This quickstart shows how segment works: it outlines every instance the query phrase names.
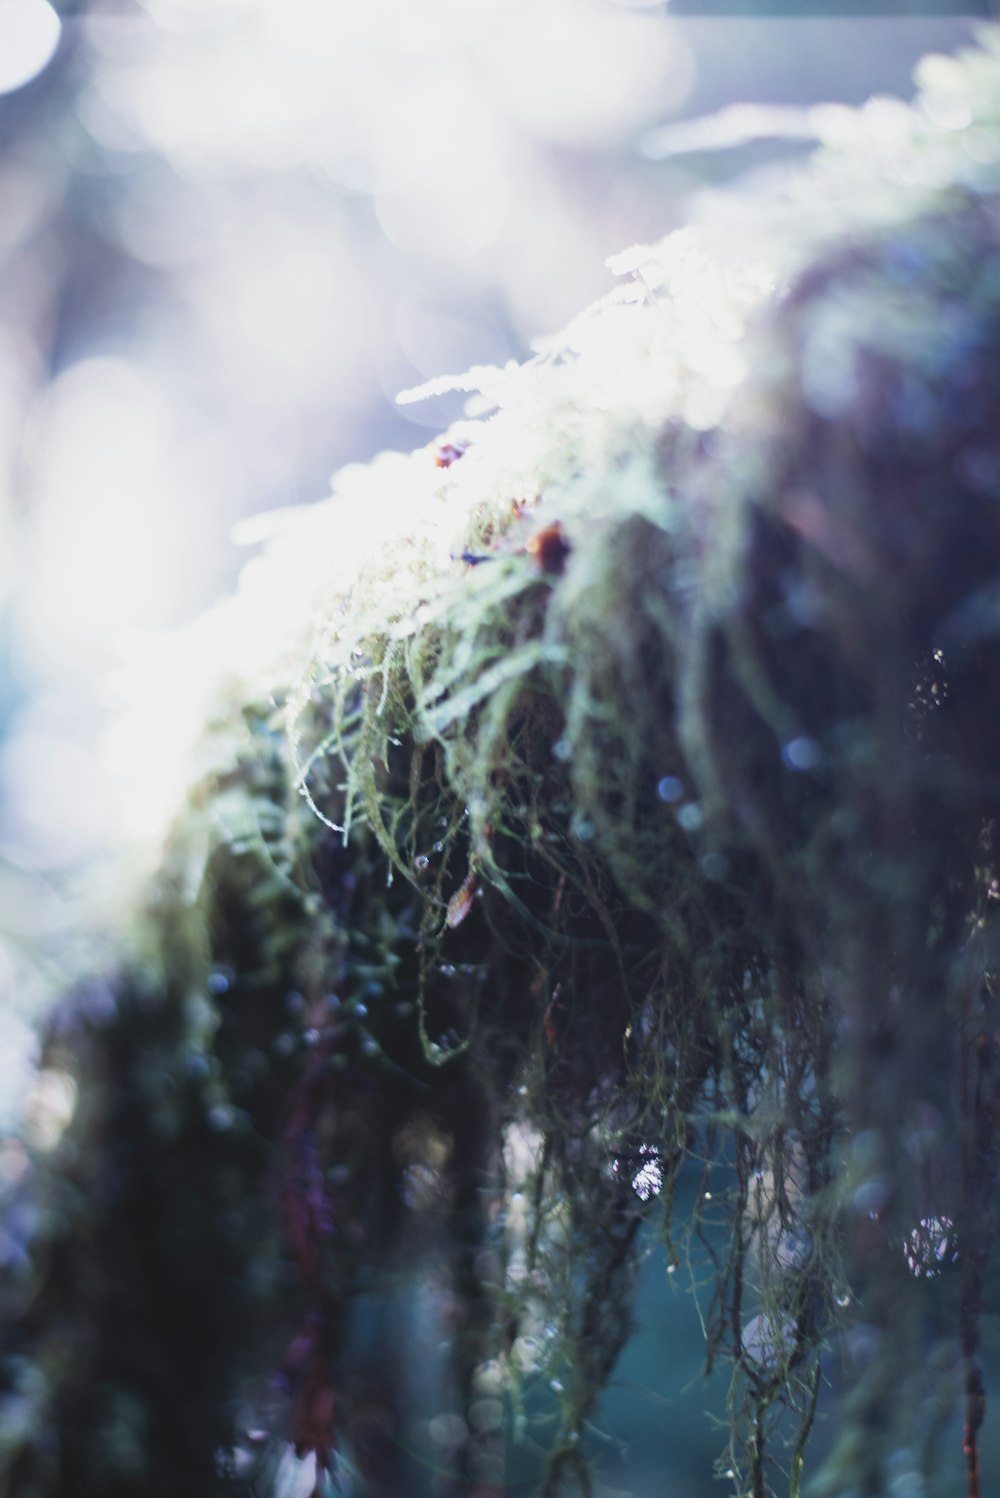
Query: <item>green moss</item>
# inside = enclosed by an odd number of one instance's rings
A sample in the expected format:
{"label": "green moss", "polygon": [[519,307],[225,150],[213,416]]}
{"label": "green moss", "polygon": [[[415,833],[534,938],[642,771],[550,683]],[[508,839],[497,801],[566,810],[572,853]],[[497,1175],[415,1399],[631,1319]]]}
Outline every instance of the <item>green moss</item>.
{"label": "green moss", "polygon": [[[824,1490],[882,1493],[889,1453],[927,1418],[941,1426],[941,1380],[920,1377],[920,1347],[972,1378],[997,1155],[993,999],[998,655],[1000,311],[996,33],[979,54],[926,64],[923,102],[825,116],[831,141],[802,175],[715,209],[703,229],[618,259],[630,279],[525,366],[468,376],[494,414],[458,424],[440,466],[432,449],[341,474],[334,499],[282,525],[234,599],[184,642],[180,673],[204,717],[188,791],[99,1004],[85,986],[53,1018],[46,1063],[79,1078],[77,1115],[57,1146],[40,1149],[18,1199],[36,1210],[33,1266],[5,1306],[8,1403],[0,1406],[0,1455],[11,1494],[278,1491],[275,1453],[247,1425],[326,1459],[339,1444],[375,1493],[501,1491],[503,1446],[481,1390],[554,1388],[544,1492],[591,1485],[582,1436],[626,1337],[641,1224],[658,1215],[668,1264],[710,1265],[703,1312],[708,1362],[732,1367],[725,1470],[739,1495],[804,1491],[817,1398],[834,1343],[868,1327],[868,1359],[843,1405]],[[903,1250],[930,1218],[957,1224],[961,1263],[913,1270]],[[409,1321],[430,1295],[453,1310],[430,1395],[407,1381],[436,1338]],[[672,1210],[681,1168],[696,1160],[705,1173],[694,1213]],[[460,1414],[434,1487],[434,1417]],[[159,681],[152,727],[184,717]],[[379,1331],[377,1297],[397,1309]]]}

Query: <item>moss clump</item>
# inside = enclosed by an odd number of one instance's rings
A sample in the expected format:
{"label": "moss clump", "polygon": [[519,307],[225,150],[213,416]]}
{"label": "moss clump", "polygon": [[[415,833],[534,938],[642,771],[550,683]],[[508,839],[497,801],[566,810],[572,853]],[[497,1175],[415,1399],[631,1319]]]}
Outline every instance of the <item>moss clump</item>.
{"label": "moss clump", "polygon": [[[209,710],[183,807],[113,975],[75,992],[52,1018],[45,1069],[80,1082],[76,1118],[12,1191],[34,1241],[7,1294],[0,1455],[11,1494],[281,1493],[295,1449],[322,1473],[351,1462],[370,1494],[503,1492],[504,1442],[496,1391],[549,1387],[553,1420],[542,1491],[591,1490],[585,1426],[626,1339],[641,1224],[659,1218],[669,1264],[705,1246],[714,1263],[705,1319],[708,1359],[732,1366],[727,1472],[737,1494],[800,1493],[827,1349],[844,1334],[855,1360],[819,1491],[882,1494],[891,1453],[912,1445],[917,1467],[956,1472],[926,1434],[944,1426],[942,1386],[965,1391],[966,1491],[978,1494],[979,1334],[1000,1151],[994,982],[996,889],[1000,350],[998,40],[986,32],[982,52],[925,63],[919,101],[828,117],[835,136],[803,175],[715,209],[703,228],[618,260],[629,280],[524,367],[475,371],[463,382],[493,414],[459,423],[441,447],[341,474],[334,499],[281,528],[237,597],[199,629],[182,661]],[[672,1209],[681,1168],[702,1167],[701,1206],[687,1218]]]}

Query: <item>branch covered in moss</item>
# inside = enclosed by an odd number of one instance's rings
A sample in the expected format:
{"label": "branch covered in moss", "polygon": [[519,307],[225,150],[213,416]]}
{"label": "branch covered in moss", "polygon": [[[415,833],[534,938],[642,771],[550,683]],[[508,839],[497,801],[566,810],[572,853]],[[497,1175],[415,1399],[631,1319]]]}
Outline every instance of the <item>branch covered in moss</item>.
{"label": "branch covered in moss", "polygon": [[[826,115],[827,142],[803,173],[712,206],[701,227],[616,259],[623,283],[527,363],[459,378],[489,414],[461,421],[433,448],[343,472],[329,502],[282,520],[235,597],[177,645],[181,695],[157,677],[150,736],[131,740],[140,766],[173,723],[196,722],[190,781],[112,974],[70,993],[49,1024],[28,1167],[8,1187],[7,1223],[25,1241],[4,1286],[0,1465],[11,1494],[277,1493],[311,1461],[318,1493],[346,1463],[373,1494],[503,1492],[505,1450],[532,1419],[551,1418],[541,1491],[590,1490],[587,1427],[631,1328],[631,1291],[644,1225],[657,1218],[668,1257],[710,1263],[706,1357],[732,1367],[726,1470],[738,1495],[799,1494],[826,1381],[845,1383],[818,1492],[883,1493],[889,1453],[908,1444],[931,1472],[944,1385],[968,1390],[964,1467],[968,1492],[978,1492],[979,1317],[994,1249],[996,892],[1000,354],[1000,43],[987,31],[980,52],[925,62],[918,102]],[[676,1209],[678,1179],[695,1163],[714,1184],[688,1216]],[[73,1119],[51,1120],[70,1083],[79,1090]]]}

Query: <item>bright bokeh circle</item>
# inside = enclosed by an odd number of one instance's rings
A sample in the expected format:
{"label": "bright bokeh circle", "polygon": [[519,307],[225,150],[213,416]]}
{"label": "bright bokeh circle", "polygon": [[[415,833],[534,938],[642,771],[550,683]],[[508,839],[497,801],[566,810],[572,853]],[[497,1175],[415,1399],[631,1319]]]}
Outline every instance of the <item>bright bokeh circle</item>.
{"label": "bright bokeh circle", "polygon": [[61,21],[52,6],[45,0],[0,0],[0,94],[8,93],[28,83],[44,69],[55,53],[61,33]]}

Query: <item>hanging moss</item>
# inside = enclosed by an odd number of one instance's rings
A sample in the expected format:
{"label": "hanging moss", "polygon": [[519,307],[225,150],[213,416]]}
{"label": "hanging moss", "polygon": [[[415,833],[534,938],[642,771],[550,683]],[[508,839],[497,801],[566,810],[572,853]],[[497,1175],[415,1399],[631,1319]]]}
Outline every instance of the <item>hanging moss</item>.
{"label": "hanging moss", "polygon": [[[642,1226],[659,1223],[665,1267],[707,1263],[706,1359],[732,1369],[723,1471],[735,1495],[883,1493],[900,1449],[918,1472],[978,1495],[979,1323],[992,1261],[1000,1111],[995,984],[1000,542],[1000,41],[988,30],[978,53],[924,63],[919,100],[819,116],[827,141],[805,172],[711,206],[701,227],[615,261],[626,281],[527,364],[436,383],[475,392],[480,408],[432,448],[340,474],[332,501],[282,522],[234,598],[176,647],[177,700],[164,662],[152,683],[152,734],[131,740],[140,767],[181,721],[198,721],[185,797],[110,970],[77,986],[50,1019],[26,1170],[9,1173],[0,1452],[6,1491],[20,1495],[283,1494],[311,1453],[319,1493],[344,1463],[369,1494],[503,1493],[505,1444],[522,1432],[525,1400],[550,1393],[543,1494],[594,1490],[583,1435],[628,1334]],[[832,1350],[847,1346],[848,1386],[829,1413],[835,1439],[821,1471],[809,1441]],[[694,1162],[703,1173],[695,1210],[674,1211],[678,1179]],[[965,1410],[964,1456],[935,1439],[956,1404]]]}

